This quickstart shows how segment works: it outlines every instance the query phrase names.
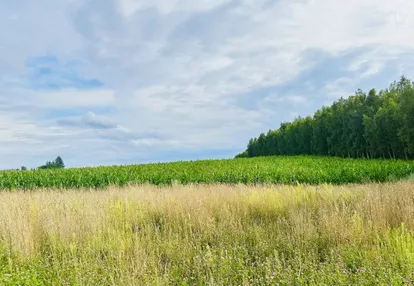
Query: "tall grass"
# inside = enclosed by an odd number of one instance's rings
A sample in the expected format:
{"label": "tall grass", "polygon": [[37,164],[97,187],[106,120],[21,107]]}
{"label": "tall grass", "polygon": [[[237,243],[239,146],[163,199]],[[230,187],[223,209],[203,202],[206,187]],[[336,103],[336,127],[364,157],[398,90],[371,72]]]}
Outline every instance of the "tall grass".
{"label": "tall grass", "polygon": [[398,285],[413,283],[414,255],[414,181],[402,183],[337,186],[266,186],[256,187],[211,185],[162,188],[146,186],[90,192],[70,191],[51,191],[0,193],[0,285],[241,285]]}

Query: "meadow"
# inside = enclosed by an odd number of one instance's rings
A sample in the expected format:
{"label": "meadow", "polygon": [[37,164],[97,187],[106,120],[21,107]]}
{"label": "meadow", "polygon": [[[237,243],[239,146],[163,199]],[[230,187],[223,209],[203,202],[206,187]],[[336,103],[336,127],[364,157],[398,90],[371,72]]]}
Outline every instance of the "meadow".
{"label": "meadow", "polygon": [[239,185],[194,185],[166,187],[147,185],[119,188],[113,187],[106,190],[49,190],[0,192],[0,285],[388,285],[405,285],[414,283],[414,181],[390,183],[336,186],[325,184],[314,186],[294,185],[253,186]]}
{"label": "meadow", "polygon": [[0,172],[0,245],[0,285],[347,285],[400,285],[414,283],[414,161],[400,160],[371,160],[300,156],[265,157],[90,168]]}
{"label": "meadow", "polygon": [[414,173],[414,161],[402,160],[382,160],[350,159],[310,156],[279,156],[275,157],[261,157],[226,160],[217,160],[138,165],[54,170],[16,171],[0,172],[0,190],[25,190],[52,188],[57,189],[84,189],[93,188],[97,189],[112,186],[122,186],[146,184],[158,185],[187,184],[209,184],[213,183],[232,184],[242,183],[247,184],[290,184],[303,183],[315,185],[323,183],[340,184],[395,181],[408,177]]}

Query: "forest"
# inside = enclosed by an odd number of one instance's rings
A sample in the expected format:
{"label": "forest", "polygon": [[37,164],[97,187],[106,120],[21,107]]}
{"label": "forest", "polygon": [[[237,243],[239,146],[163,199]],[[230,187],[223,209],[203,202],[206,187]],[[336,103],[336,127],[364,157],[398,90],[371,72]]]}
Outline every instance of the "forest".
{"label": "forest", "polygon": [[269,130],[267,134],[262,133],[259,137],[250,139],[246,151],[236,156],[237,158],[277,155],[313,155],[362,158],[414,159],[414,83],[403,76],[399,81],[395,81],[387,88],[378,92],[374,89],[369,90],[368,94],[359,89],[355,94],[346,99],[341,98],[330,106],[326,106],[316,111],[314,115],[303,118],[299,117],[292,122],[283,122],[278,130]]}

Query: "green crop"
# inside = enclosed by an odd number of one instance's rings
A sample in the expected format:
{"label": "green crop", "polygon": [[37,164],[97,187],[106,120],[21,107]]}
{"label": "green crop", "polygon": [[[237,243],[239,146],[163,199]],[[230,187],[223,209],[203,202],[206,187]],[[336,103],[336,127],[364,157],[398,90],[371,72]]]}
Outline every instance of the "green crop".
{"label": "green crop", "polygon": [[182,184],[205,184],[216,183],[235,184],[239,183],[252,184],[260,183],[293,184],[299,183],[312,184],[320,184],[324,183],[337,184],[395,181],[409,176],[414,173],[414,161],[392,160],[376,160],[348,159],[325,157],[299,156],[280,156],[276,157],[264,157],[244,159],[218,160],[150,164],[140,165],[66,169],[58,170],[8,171],[0,172],[0,190],[51,188],[64,189],[99,188],[105,188],[109,186],[121,186],[137,184],[170,185],[175,182]]}

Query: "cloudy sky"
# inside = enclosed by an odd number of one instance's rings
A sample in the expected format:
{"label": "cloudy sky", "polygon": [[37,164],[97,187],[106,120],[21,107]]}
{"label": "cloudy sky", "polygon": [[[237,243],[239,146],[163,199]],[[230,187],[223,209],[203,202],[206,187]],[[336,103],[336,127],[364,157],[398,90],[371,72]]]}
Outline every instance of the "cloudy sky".
{"label": "cloudy sky", "polygon": [[249,138],[278,127],[281,122],[311,114],[323,105],[329,104],[340,97],[350,95],[357,89],[384,88],[403,74],[414,80],[414,0],[196,0],[3,0],[0,6],[0,168],[35,167],[60,155],[68,167],[232,157],[244,149]]}

